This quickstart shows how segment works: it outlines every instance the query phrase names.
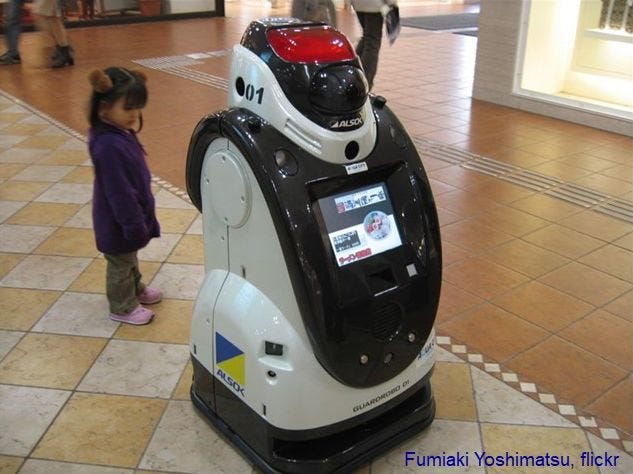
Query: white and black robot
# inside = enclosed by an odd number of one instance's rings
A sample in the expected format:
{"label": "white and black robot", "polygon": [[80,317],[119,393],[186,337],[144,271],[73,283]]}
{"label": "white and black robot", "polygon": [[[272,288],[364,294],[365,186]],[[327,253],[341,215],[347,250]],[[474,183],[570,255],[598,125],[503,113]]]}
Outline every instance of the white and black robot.
{"label": "white and black robot", "polygon": [[369,95],[362,67],[347,37],[330,26],[285,18],[253,21],[233,50],[228,109],[204,117],[195,128],[189,147],[186,172],[188,194],[203,216],[206,275],[194,308],[191,337],[194,379],[191,391],[192,401],[203,414],[265,472],[310,473],[348,472],[425,428],[434,418],[435,405],[429,381],[434,364],[434,323],[441,285],[441,251],[438,219],[428,180],[413,143],[382,97]]}

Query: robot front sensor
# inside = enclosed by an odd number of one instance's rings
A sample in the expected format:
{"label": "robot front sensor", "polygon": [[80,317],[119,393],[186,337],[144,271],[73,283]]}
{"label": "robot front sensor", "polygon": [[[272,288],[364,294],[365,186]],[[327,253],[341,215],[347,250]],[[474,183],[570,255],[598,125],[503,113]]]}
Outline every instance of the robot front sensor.
{"label": "robot front sensor", "polygon": [[229,85],[229,108],[202,118],[192,134],[187,160],[187,189],[193,203],[202,212],[206,274],[194,308],[190,344],[194,373],[191,396],[196,407],[264,472],[309,473],[349,472],[424,429],[434,418],[435,406],[429,379],[434,365],[434,325],[441,285],[441,251],[438,219],[429,183],[413,142],[382,97],[369,95],[362,67],[347,37],[330,26],[291,19],[265,19],[252,22],[233,51]]}

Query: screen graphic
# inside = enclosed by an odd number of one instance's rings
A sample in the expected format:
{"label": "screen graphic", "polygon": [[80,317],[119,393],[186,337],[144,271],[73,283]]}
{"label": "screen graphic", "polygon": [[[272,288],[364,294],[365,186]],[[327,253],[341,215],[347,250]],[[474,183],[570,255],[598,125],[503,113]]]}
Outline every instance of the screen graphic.
{"label": "screen graphic", "polygon": [[344,193],[319,199],[318,204],[323,216],[330,243],[338,265],[342,266],[380,253],[402,245],[401,239],[395,221],[393,208],[384,182],[366,187],[357,189]]}

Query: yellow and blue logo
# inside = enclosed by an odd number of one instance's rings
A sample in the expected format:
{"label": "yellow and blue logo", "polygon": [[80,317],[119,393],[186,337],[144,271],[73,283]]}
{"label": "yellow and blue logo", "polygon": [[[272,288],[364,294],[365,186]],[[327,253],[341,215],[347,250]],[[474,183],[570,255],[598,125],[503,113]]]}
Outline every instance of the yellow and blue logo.
{"label": "yellow and blue logo", "polygon": [[236,346],[220,334],[216,332],[215,343],[216,351],[216,376],[222,380],[231,388],[245,398],[244,390],[246,381],[245,364],[245,354]]}

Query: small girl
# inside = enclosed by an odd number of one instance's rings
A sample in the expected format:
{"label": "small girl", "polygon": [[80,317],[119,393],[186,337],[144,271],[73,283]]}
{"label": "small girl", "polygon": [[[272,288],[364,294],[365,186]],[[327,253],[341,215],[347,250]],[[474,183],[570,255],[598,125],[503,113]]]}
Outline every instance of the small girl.
{"label": "small girl", "polygon": [[95,172],[92,215],[97,248],[103,253],[107,262],[106,279],[106,291],[112,320],[135,325],[147,324],[154,318],[154,312],[142,306],[159,302],[163,298],[160,290],[147,287],[141,282],[137,251],[145,247],[152,238],[160,236],[160,228],[155,213],[155,203],[151,188],[151,177],[145,158],[145,152],[136,135],[141,129],[143,124],[141,110],[147,103],[146,75],[142,72],[118,67],[113,67],[103,70],[93,70],[88,77],[93,89],[90,105],[89,120],[91,127],[89,135],[89,149]]}

